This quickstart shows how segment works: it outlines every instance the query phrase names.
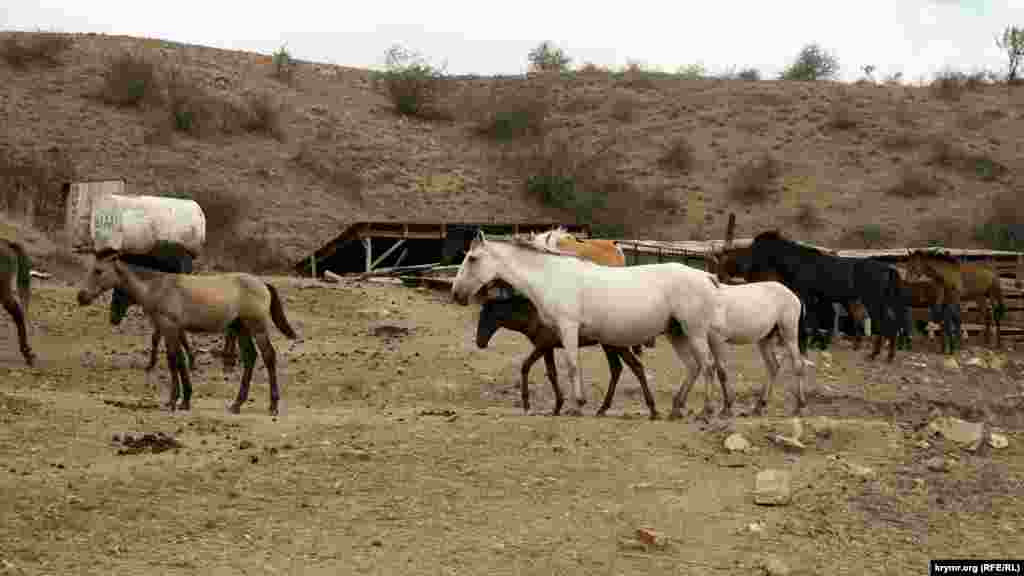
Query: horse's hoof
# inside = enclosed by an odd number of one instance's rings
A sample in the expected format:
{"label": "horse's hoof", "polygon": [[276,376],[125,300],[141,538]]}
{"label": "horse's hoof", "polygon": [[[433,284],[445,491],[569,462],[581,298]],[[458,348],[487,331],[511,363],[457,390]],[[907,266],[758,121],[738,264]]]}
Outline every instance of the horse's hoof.
{"label": "horse's hoof", "polygon": [[165,403],[161,404],[161,407],[160,407],[162,411],[170,412],[174,412],[176,407],[174,402],[170,402],[172,403]]}
{"label": "horse's hoof", "polygon": [[179,402],[178,409],[181,410],[186,410],[190,411],[191,407],[190,403],[184,402],[184,401],[180,403]]}
{"label": "horse's hoof", "polygon": [[276,417],[279,415],[279,410],[275,407],[271,407],[273,408],[269,408],[268,412],[269,416]]}
{"label": "horse's hoof", "polygon": [[607,410],[606,408],[601,408],[595,413],[595,417],[603,417],[605,414]]}
{"label": "horse's hoof", "polygon": [[719,414],[719,417],[728,419],[733,417],[733,414],[731,408],[729,409],[722,409]]}
{"label": "horse's hoof", "polygon": [[240,414],[240,405],[236,404],[232,404],[228,406],[227,411],[232,414]]}
{"label": "horse's hoof", "polygon": [[678,409],[673,409],[670,413],[668,419],[670,421],[672,421],[677,420],[682,418],[682,414],[680,410]]}
{"label": "horse's hoof", "polygon": [[565,414],[568,416],[579,417],[584,415],[581,409],[577,407],[573,407],[566,410]]}
{"label": "horse's hoof", "polygon": [[652,421],[656,421],[661,419],[661,415],[657,412],[652,412],[648,418]]}

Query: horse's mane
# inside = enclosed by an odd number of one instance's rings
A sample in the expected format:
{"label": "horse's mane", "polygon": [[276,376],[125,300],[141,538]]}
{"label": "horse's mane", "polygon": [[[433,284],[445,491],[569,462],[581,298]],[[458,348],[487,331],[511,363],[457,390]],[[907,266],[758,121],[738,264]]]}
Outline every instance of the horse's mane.
{"label": "horse's mane", "polygon": [[535,242],[532,237],[524,237],[516,236],[509,240],[488,240],[488,242],[499,242],[527,250],[539,253],[570,257],[583,261],[587,261],[586,259],[574,253],[560,250],[556,248],[551,248]]}
{"label": "horse's mane", "polygon": [[546,240],[545,243],[548,248],[557,248],[558,243],[562,238],[567,237],[575,241],[579,241],[561,225],[545,232],[531,235],[530,240],[535,242],[537,238],[541,236],[546,236]]}
{"label": "horse's mane", "polygon": [[95,253],[95,257],[97,261],[105,259],[119,254],[118,250],[111,248],[105,248]]}
{"label": "horse's mane", "polygon": [[818,248],[801,243],[788,238],[782,234],[780,230],[774,229],[760,233],[754,238],[751,248],[755,242],[777,242],[809,252],[823,255],[836,256],[834,253],[824,251]]}

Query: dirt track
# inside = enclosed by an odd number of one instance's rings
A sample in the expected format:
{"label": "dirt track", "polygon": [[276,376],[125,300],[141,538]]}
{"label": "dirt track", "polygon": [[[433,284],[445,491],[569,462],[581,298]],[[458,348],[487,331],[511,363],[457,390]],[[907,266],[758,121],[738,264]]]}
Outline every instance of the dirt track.
{"label": "dirt track", "polygon": [[[525,416],[516,405],[518,365],[530,347],[521,335],[499,331],[488,350],[477,350],[473,340],[477,309],[452,305],[442,293],[379,285],[336,286],[279,278],[287,314],[302,338],[294,343],[275,333],[283,377],[283,415],[268,418],[266,376],[259,364],[251,400],[239,417],[225,413],[241,372],[225,373],[211,351],[222,345],[221,337],[193,337],[198,361],[193,412],[170,415],[156,411],[157,385],[167,379],[164,359],[150,376],[143,372],[151,329],[136,309],[119,329],[107,321],[109,297],[84,310],[74,304],[74,289],[53,281],[35,285],[31,338],[40,363],[24,368],[9,320],[0,326],[0,574],[690,574],[753,574],[772,555],[800,574],[922,574],[930,557],[1021,557],[1024,543],[1024,406],[1002,398],[1023,392],[1019,353],[1000,370],[970,366],[946,371],[936,354],[899,354],[895,365],[868,362],[841,342],[828,359],[819,355],[809,394],[811,415],[832,417],[828,427],[806,418],[803,453],[786,452],[766,435],[790,430],[791,379],[785,370],[764,419],[738,417],[731,423],[651,422],[627,372],[609,418],[592,417],[608,380],[602,352],[594,347],[583,352],[589,402],[585,418]],[[968,452],[938,438],[923,448],[924,425],[937,414],[987,421],[1008,436],[1009,447]],[[658,406],[666,414],[682,373],[664,339],[643,358],[654,376]],[[729,366],[742,408],[749,407],[765,373],[753,347],[732,349]],[[765,507],[753,503],[754,475],[763,468],[792,470],[794,500],[787,506]],[[549,411],[552,396],[539,362],[531,377],[535,411]],[[759,451],[728,455],[721,444],[731,430],[741,431]],[[381,318],[411,327],[408,335],[373,335],[371,328]],[[661,544],[646,548],[631,541],[642,526],[660,533]],[[938,455],[951,459],[949,472],[931,471],[924,462]],[[697,411],[703,401],[703,386],[697,385],[687,407]],[[875,474],[860,477],[848,463],[871,467]]]}

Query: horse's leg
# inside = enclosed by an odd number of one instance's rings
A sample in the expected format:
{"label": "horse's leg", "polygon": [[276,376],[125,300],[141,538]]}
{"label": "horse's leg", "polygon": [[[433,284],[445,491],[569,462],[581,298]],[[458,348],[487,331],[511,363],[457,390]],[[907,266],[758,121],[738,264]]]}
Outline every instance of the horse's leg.
{"label": "horse's leg", "polygon": [[225,339],[222,354],[222,362],[224,370],[232,370],[237,364],[237,359],[238,355],[237,351],[238,331],[237,327],[229,326],[225,333]]}
{"label": "horse's leg", "polygon": [[190,404],[191,386],[188,373],[184,368],[179,334],[181,330],[177,326],[161,325],[160,330],[163,334],[163,338],[165,342],[168,367],[170,374],[170,390],[164,408],[173,412],[178,406],[179,390],[183,400],[181,409],[188,409]]}
{"label": "horse's leg", "polygon": [[[606,357],[609,365],[610,375],[610,381],[602,404],[596,412],[596,416],[603,416],[611,405],[622,370],[622,362],[620,358],[619,349],[606,345],[601,345]],[[629,349],[622,349],[627,351]]]}
{"label": "horse's leg", "polygon": [[576,323],[568,322],[559,326],[560,337],[565,351],[565,355],[568,365],[568,374],[572,389],[572,395],[575,405],[569,408],[567,412],[568,415],[578,416],[582,415],[582,409],[586,403],[586,399],[583,394],[579,366],[579,349],[578,345],[579,327]]}
{"label": "horse's leg", "polygon": [[544,354],[545,367],[548,378],[553,388],[555,395],[555,406],[552,413],[553,417],[559,415],[564,403],[564,395],[558,382],[557,368],[555,363],[554,352],[554,348],[549,348]]}
{"label": "horse's leg", "polygon": [[691,331],[684,337],[673,337],[673,345],[677,350],[677,355],[683,358],[683,352],[688,350],[694,361],[695,367],[685,384],[681,386],[674,399],[672,412],[670,418],[679,418],[689,392],[693,384],[700,375],[704,375],[706,388],[704,408],[698,417],[706,420],[710,418],[712,412],[710,395],[713,388],[713,381],[715,376],[712,372],[712,358],[706,333],[700,334],[695,334]]}
{"label": "horse's leg", "polygon": [[25,314],[20,304],[11,297],[4,298],[3,306],[12,318],[16,327],[20,350],[24,359],[29,366],[34,366],[35,355],[30,346],[28,341]]}
{"label": "horse's leg", "polygon": [[158,326],[154,325],[154,331],[151,338],[151,342],[150,359],[148,364],[145,369],[147,371],[151,371],[156,365],[158,358],[158,350],[161,339],[161,332]]}
{"label": "horse's leg", "polygon": [[548,351],[535,347],[523,362],[521,366],[521,380],[520,385],[523,408],[525,413],[529,413],[530,406],[529,399],[528,376],[533,364]]}
{"label": "horse's leg", "polygon": [[708,337],[708,342],[715,372],[719,381],[723,396],[723,405],[720,413],[722,417],[732,417],[733,394],[728,382],[728,377],[724,365],[725,345],[719,336],[709,332]]}
{"label": "horse's leg", "polygon": [[240,409],[247,399],[257,354],[255,346],[251,335],[248,330],[243,328],[239,330],[237,336],[240,354],[243,362],[243,372],[236,400],[228,408],[229,412],[236,414],[240,413]]}
{"label": "horse's leg", "polygon": [[773,349],[773,343],[770,338],[765,338],[758,342],[757,345],[768,372],[768,377],[763,384],[760,396],[755,405],[753,412],[754,416],[762,416],[772,392],[780,368]]}
{"label": "horse's leg", "polygon": [[682,409],[685,405],[690,391],[699,374],[702,367],[695,353],[691,351],[685,336],[668,334],[669,340],[680,362],[687,372],[686,378],[681,384],[673,399],[673,406],[670,412],[669,421],[682,417]]}
{"label": "horse's leg", "polygon": [[[884,304],[875,302],[870,306],[869,315],[872,319],[872,337],[873,342],[872,349],[868,357],[869,360],[873,360],[877,357],[881,350],[882,340],[882,334],[885,324],[885,320],[884,315],[885,311]],[[877,322],[877,328],[875,325]]]}
{"label": "horse's leg", "polygon": [[258,347],[268,374],[270,392],[268,412],[270,416],[277,416],[279,413],[279,407],[280,393],[276,369],[276,351],[269,337],[268,331],[264,330],[255,334],[254,338]]}
{"label": "horse's leg", "polygon": [[648,383],[644,367],[638,358],[627,352],[622,354],[622,359],[631,370],[640,383],[644,398],[650,412],[650,419],[655,420],[660,417],[655,406],[654,398]]}
{"label": "horse's leg", "polygon": [[[806,366],[803,358],[799,351],[799,347],[795,339],[791,339],[787,346],[793,369],[797,378],[796,404],[794,412],[794,416],[799,416],[802,412],[806,405],[805,386],[805,378]],[[776,374],[780,368],[776,365]]]}
{"label": "horse's leg", "polygon": [[188,341],[187,333],[183,330],[181,333],[181,342],[187,361],[187,368],[190,372],[194,369],[195,365],[194,356],[190,345]]}

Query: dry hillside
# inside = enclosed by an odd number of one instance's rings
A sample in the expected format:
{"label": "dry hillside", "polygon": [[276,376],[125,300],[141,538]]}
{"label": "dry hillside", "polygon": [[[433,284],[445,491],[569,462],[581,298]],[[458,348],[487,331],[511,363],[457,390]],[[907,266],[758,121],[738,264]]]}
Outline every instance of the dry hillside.
{"label": "dry hillside", "polygon": [[[572,210],[550,208],[524,184],[539,173],[572,178],[576,188],[605,189],[609,201],[591,215],[608,233],[653,238],[683,239],[721,236],[725,213],[736,211],[741,235],[777,225],[804,239],[831,245],[901,245],[939,240],[956,244],[972,243],[975,230],[996,212],[1006,223],[1024,220],[1013,212],[1022,193],[1024,88],[953,80],[924,86],[676,78],[640,71],[612,74],[601,70],[511,79],[444,79],[433,114],[420,118],[397,115],[385,83],[374,81],[370,71],[294,61],[290,78],[279,79],[270,56],[135,38],[94,35],[53,36],[6,33],[1,35],[0,148],[8,213],[23,211],[24,201],[13,189],[41,188],[35,195],[48,198],[69,173],[80,180],[125,176],[133,193],[188,194],[212,206],[211,227],[241,238],[263,237],[282,263],[304,256],[349,223],[361,220],[515,220],[574,217]],[[251,253],[251,245],[223,240],[226,253]],[[516,118],[515,133],[499,139],[502,119]],[[34,209],[36,225],[47,228],[45,207]]]}

